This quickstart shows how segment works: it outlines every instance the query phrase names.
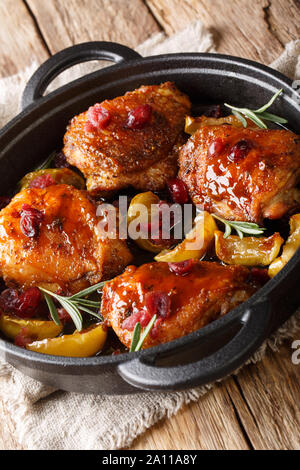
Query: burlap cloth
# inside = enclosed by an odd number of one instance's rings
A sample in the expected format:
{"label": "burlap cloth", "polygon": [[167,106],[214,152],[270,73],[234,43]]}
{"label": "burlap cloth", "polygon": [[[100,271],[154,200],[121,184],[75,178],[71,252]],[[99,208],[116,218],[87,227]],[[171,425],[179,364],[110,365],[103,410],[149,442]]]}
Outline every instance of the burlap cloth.
{"label": "burlap cloth", "polygon": [[[105,396],[85,395],[58,391],[43,385],[25,376],[6,363],[0,361],[0,395],[15,424],[15,437],[25,449],[116,449],[129,446],[136,437],[160,419],[173,415],[185,404],[198,399],[211,388],[213,384],[183,392],[171,393],[143,393],[127,396]],[[214,52],[214,45],[211,35],[203,27],[201,22],[197,21],[181,32],[169,38],[159,33],[138,47],[137,51],[146,56],[171,52]],[[0,125],[3,125],[17,113],[21,94],[25,84],[38,64],[32,64],[27,70],[15,76],[6,78],[0,81]],[[284,52],[271,66],[293,79],[300,78],[300,39],[286,45]],[[268,346],[275,351],[283,340],[295,338],[295,334],[300,328],[300,312],[298,312],[271,338],[264,344],[251,360],[252,363],[261,360]],[[56,86],[100,66],[85,64],[74,68],[56,79]]]}

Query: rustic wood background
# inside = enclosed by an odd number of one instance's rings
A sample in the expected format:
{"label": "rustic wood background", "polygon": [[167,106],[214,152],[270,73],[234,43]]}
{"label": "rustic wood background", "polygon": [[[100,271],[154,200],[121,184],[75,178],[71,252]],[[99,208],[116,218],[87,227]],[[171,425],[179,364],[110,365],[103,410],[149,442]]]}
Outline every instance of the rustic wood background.
{"label": "rustic wood background", "polygon": [[[268,64],[281,53],[285,44],[291,40],[299,39],[300,9],[300,0],[98,0],[0,0],[0,76],[8,76],[26,67],[34,59],[41,63],[52,54],[75,43],[92,40],[112,40],[134,47],[154,33],[161,31],[171,34],[181,29],[199,17],[213,33],[219,52],[250,58]],[[291,361],[292,348],[289,341],[276,353],[269,352],[262,362],[244,368],[238,376],[218,385],[199,401],[183,408],[177,415],[154,426],[134,442],[132,449],[300,449],[299,429],[300,417],[299,409],[300,395],[300,366],[293,365]],[[0,449],[21,449],[15,439],[13,421],[0,402]]]}

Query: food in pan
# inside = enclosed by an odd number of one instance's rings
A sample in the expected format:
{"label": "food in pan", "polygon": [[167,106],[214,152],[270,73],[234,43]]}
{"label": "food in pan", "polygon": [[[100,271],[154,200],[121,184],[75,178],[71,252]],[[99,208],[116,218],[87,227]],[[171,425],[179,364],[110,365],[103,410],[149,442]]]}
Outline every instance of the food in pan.
{"label": "food in pan", "polygon": [[281,256],[277,258],[270,264],[268,272],[271,278],[275,276],[286,264],[292,257],[296,252],[300,245],[300,214],[296,214],[290,217],[290,235],[287,240],[283,247]]}
{"label": "food in pan", "polygon": [[131,254],[125,241],[117,239],[102,239],[101,234],[97,229],[96,207],[89,199],[86,193],[71,186],[58,184],[49,186],[43,189],[37,188],[26,189],[17,194],[7,206],[0,213],[0,271],[6,284],[24,289],[36,286],[44,287],[54,291],[62,290],[67,292],[74,293],[90,285],[111,277],[121,272],[131,260]]}
{"label": "food in pan", "polygon": [[49,168],[37,170],[27,174],[20,182],[19,187],[20,191],[24,189],[31,188],[37,188],[42,189],[52,185],[59,184],[64,184],[73,186],[79,189],[85,189],[85,182],[83,178],[78,174],[68,168]]}
{"label": "food in pan", "polygon": [[122,96],[96,104],[78,116],[74,117],[69,125],[64,138],[64,152],[69,163],[77,167],[85,176],[88,191],[93,194],[105,196],[110,193],[130,186],[142,191],[153,190],[162,190],[170,178],[174,177],[177,172],[177,155],[179,146],[183,143],[184,116],[190,111],[190,101],[188,97],[179,91],[173,83],[167,82],[160,85],[143,86],[133,92],[129,92]]}
{"label": "food in pan", "polygon": [[[231,115],[222,115],[220,105],[215,115],[191,116],[190,99],[171,82],[159,85],[143,86],[120,97],[98,103],[72,119],[65,134],[63,151],[49,157],[43,167],[24,176],[11,200],[4,195],[0,201],[0,271],[4,282],[0,296],[0,331],[17,345],[39,353],[75,357],[136,351],[176,339],[195,331],[222,316],[246,300],[284,267],[300,245],[300,194],[298,186],[300,177],[300,138],[285,127],[286,119],[266,112],[281,92],[277,92],[267,104],[256,110],[225,105],[222,112],[230,109]],[[111,208],[117,224],[115,230],[109,231]],[[185,226],[185,210],[190,214],[189,230]],[[127,197],[125,209],[119,196]],[[267,128],[269,122],[275,123],[275,128]],[[166,219],[171,230],[166,231]],[[286,231],[290,222],[290,236]],[[183,229],[177,230],[180,221]]]}
{"label": "food in pan", "polygon": [[180,263],[167,263],[163,262],[149,263],[137,268],[133,266],[128,267],[123,274],[105,284],[103,291],[101,311],[108,325],[112,327],[123,344],[130,348],[135,326],[139,322],[142,327],[146,327],[153,316],[157,316],[155,323],[144,343],[143,347],[149,347],[173,340],[199,329],[243,302],[255,291],[248,281],[249,273],[245,267],[239,266],[223,266],[215,262],[203,262],[196,260]]}
{"label": "food in pan", "polygon": [[87,357],[95,355],[103,347],[107,337],[107,332],[105,327],[99,323],[92,325],[84,331],[75,331],[73,334],[65,335],[59,337],[33,341],[29,338],[28,343],[26,343],[26,349],[37,352],[59,356],[80,357]]}
{"label": "food in pan", "polygon": [[205,126],[194,133],[180,151],[179,160],[180,169],[179,176],[188,187],[190,196],[194,204],[199,204],[206,210],[217,214],[227,219],[260,223],[266,218],[273,219],[279,219],[287,213],[296,210],[300,203],[300,192],[297,186],[300,180],[300,138],[296,135],[289,131],[276,129],[240,128],[229,125]]}

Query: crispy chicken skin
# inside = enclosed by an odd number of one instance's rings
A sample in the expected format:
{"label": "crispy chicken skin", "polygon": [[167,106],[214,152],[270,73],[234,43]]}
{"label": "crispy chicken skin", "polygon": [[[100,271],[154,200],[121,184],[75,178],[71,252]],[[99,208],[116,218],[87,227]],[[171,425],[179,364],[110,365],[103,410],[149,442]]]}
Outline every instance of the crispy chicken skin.
{"label": "crispy chicken skin", "polygon": [[104,287],[101,312],[107,323],[112,327],[122,343],[130,348],[133,332],[122,327],[124,320],[134,312],[145,308],[145,296],[150,292],[164,292],[170,297],[171,303],[170,316],[162,320],[158,327],[154,325],[155,335],[150,333],[144,343],[143,349],[176,339],[197,330],[226,313],[248,298],[253,292],[253,288],[246,282],[249,274],[248,268],[240,266],[223,266],[214,262],[198,262],[194,264],[191,272],[183,276],[174,274],[169,270],[168,263],[159,262],[146,264],[137,268],[129,265],[123,274],[106,283]]}
{"label": "crispy chicken skin", "polygon": [[[45,189],[26,189],[15,196],[8,206],[0,212],[0,272],[8,286],[17,286],[25,288],[38,285],[46,287],[54,291],[61,289],[65,291],[76,292],[90,285],[118,274],[130,263],[132,258],[125,241],[119,240],[102,239],[97,227],[96,207],[89,199],[87,193],[66,185],[52,185]],[[24,203],[38,210],[43,214],[38,236],[30,238],[21,231],[21,215]]]}
{"label": "crispy chicken skin", "polygon": [[[64,152],[69,163],[79,168],[87,180],[87,188],[90,193],[103,196],[126,187],[131,186],[139,190],[161,190],[165,185],[167,180],[175,176],[177,171],[178,149],[183,142],[182,137],[185,116],[190,109],[190,102],[188,97],[179,91],[173,83],[167,82],[160,85],[144,86],[112,100],[104,100],[101,104],[110,114],[111,118],[110,122],[106,128],[89,131],[85,130],[88,119],[87,111],[73,118],[68,127],[64,139]],[[129,112],[140,106],[146,104],[152,106],[152,115],[150,120],[142,129],[131,129],[125,126]]]}
{"label": "crispy chicken skin", "polygon": [[[190,138],[180,151],[179,162],[180,167],[179,176],[186,184],[193,202],[200,205],[206,210],[217,214],[227,219],[261,223],[264,218],[277,219],[282,217],[286,213],[299,208],[300,200],[299,190],[295,188],[300,179],[300,137],[291,132],[283,130],[269,130],[254,128],[238,128],[228,125],[220,126],[207,126],[200,129]],[[241,143],[241,151],[233,153],[234,146]],[[243,145],[246,150],[243,155]],[[219,151],[214,154],[214,148]]]}

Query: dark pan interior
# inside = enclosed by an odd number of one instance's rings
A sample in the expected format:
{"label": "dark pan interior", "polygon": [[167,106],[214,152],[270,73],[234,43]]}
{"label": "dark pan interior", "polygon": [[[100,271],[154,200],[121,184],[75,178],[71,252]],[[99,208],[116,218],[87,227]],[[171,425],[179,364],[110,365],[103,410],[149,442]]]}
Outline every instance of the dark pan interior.
{"label": "dark pan interior", "polygon": [[[144,84],[154,84],[169,80],[174,81],[179,88],[189,95],[195,108],[198,104],[230,102],[230,104],[255,108],[268,101],[274,92],[281,88],[285,88],[289,82],[271,76],[266,70],[258,71],[246,61],[242,64],[212,56],[199,55],[159,56],[155,60],[147,59],[120,66],[109,67],[86,78],[77,80],[75,84],[66,86],[31,107],[31,112],[19,117],[11,130],[0,136],[1,154],[0,152],[1,172],[4,176],[2,190],[4,192],[17,182],[22,175],[48,156],[50,152],[61,147],[64,133],[68,122],[72,117],[96,102],[115,97]],[[289,88],[285,95],[278,99],[272,109],[275,114],[284,115],[289,121],[289,129],[299,133],[299,107]]]}
{"label": "dark pan interior", "polygon": [[[280,87],[286,92],[276,101],[271,111],[287,118],[289,122],[288,127],[299,134],[300,128],[298,95],[293,91],[289,80],[265,67],[243,60],[210,54],[178,54],[144,59],[110,67],[90,75],[60,89],[30,106],[0,132],[0,143],[1,193],[4,194],[19,181],[22,176],[42,161],[54,150],[62,148],[62,140],[68,121],[75,115],[86,109],[94,103],[120,95],[141,85],[156,84],[169,80],[173,82],[192,99],[194,110],[201,104],[217,104],[227,102],[234,105],[256,108],[267,102]],[[8,343],[5,350],[6,359],[29,375],[45,382],[68,390],[104,393],[128,393],[134,390],[119,377],[117,369],[118,363],[124,363],[129,359],[127,354],[121,358],[100,357],[84,359],[58,358],[40,355],[21,350]],[[291,314],[295,306],[299,304],[299,294],[288,295],[290,308],[285,310],[285,315],[279,318],[278,307],[276,312],[274,305],[286,307],[287,292],[293,285],[286,278],[287,271],[299,273],[299,255],[294,262],[294,267],[286,270],[246,303],[248,307],[262,295],[269,298],[273,296],[272,306],[277,318],[273,318],[263,335],[257,334],[257,342],[247,354],[252,353],[268,334]],[[203,345],[205,332],[213,332],[218,321],[203,329],[203,333],[190,335],[176,342],[181,359],[180,363],[192,365],[199,358],[194,355],[198,338],[203,335]],[[170,358],[166,357],[167,352],[174,350],[171,343],[141,353],[150,363],[158,353],[160,357],[159,367],[171,364]],[[245,305],[223,318],[224,334],[215,337],[222,343],[236,333],[236,326],[231,324],[226,328],[232,318],[245,310]],[[178,382],[173,388],[171,379],[157,388],[171,389],[184,388],[184,384]],[[206,340],[211,344],[205,349],[207,354],[219,348],[221,344],[211,341],[211,336]],[[189,344],[193,344],[194,352],[190,349],[188,355],[181,353]],[[274,294],[279,285],[284,296],[283,300]],[[145,384],[134,383],[131,379],[133,385],[148,388]],[[196,385],[201,381],[188,382],[187,386]],[[299,281],[294,274],[294,283]],[[223,374],[231,371],[224,369]],[[119,371],[123,377],[127,374]],[[79,380],[84,374],[85,380]],[[214,379],[218,376],[209,376]]]}

